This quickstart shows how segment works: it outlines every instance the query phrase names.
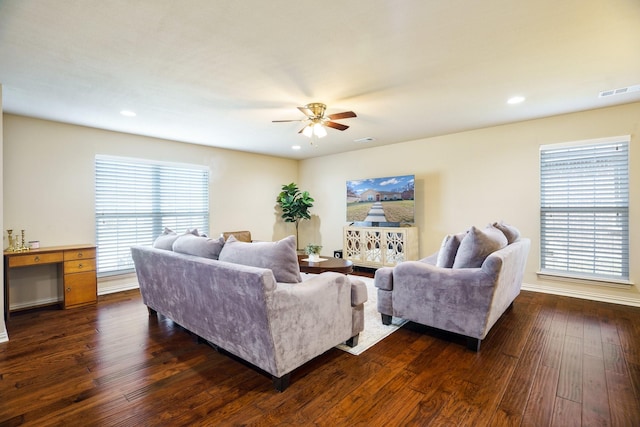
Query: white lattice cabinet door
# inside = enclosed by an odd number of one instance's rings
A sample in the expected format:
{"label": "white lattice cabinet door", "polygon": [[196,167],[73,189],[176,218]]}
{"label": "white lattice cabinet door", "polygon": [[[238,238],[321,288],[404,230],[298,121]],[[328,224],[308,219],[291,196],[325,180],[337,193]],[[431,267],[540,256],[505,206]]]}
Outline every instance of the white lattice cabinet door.
{"label": "white lattice cabinet door", "polygon": [[418,237],[418,227],[366,227],[346,226],[344,230],[343,245],[343,254],[344,258],[352,261],[354,265],[377,268],[385,266],[393,266],[400,262],[408,260],[417,260],[419,256]]}

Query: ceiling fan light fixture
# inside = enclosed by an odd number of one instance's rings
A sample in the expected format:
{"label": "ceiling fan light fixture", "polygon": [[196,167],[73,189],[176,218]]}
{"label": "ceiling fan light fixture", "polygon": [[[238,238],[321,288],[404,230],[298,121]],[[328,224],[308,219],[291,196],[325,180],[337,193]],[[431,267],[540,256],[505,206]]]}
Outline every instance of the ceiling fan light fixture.
{"label": "ceiling fan light fixture", "polygon": [[313,126],[314,125],[310,124],[306,126],[302,132],[305,137],[311,138],[313,134]]}
{"label": "ceiling fan light fixture", "polygon": [[327,132],[323,125],[320,123],[315,123],[313,126],[313,132],[318,138],[322,138],[326,136],[327,134]]}

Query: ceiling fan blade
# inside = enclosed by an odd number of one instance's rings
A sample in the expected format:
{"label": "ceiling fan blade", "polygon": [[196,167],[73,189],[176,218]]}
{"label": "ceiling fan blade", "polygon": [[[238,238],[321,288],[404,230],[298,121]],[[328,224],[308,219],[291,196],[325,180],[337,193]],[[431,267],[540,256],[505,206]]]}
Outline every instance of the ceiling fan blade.
{"label": "ceiling fan blade", "polygon": [[330,121],[327,121],[323,123],[325,125],[332,128],[342,131],[343,131],[349,128],[349,126],[334,122]]}
{"label": "ceiling fan blade", "polygon": [[334,120],[349,118],[357,117],[357,115],[352,111],[348,111],[346,112],[339,113],[333,114],[331,114],[327,116],[329,119]]}
{"label": "ceiling fan blade", "polygon": [[306,107],[297,107],[300,111],[308,117],[312,118],[315,117],[313,111],[305,106]]}

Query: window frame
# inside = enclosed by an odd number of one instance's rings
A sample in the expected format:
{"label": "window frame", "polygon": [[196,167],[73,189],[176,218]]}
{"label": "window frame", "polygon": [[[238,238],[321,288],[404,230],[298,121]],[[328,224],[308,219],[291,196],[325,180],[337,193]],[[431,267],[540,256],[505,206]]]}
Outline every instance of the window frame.
{"label": "window frame", "polygon": [[[553,144],[541,145],[539,154],[540,190],[539,206],[540,246],[540,265],[538,274],[548,276],[588,281],[630,285],[630,231],[629,200],[631,192],[630,187],[629,170],[631,139],[629,135],[618,136]],[[565,181],[566,192],[548,195],[555,190],[548,190],[550,183],[548,172],[544,170],[543,155],[552,151],[575,151],[581,149],[592,150],[612,144],[620,144],[626,148],[625,155],[619,162],[605,159],[606,156],[599,154],[597,158],[610,162],[604,166],[610,171],[609,175],[602,177],[588,163],[582,168],[572,168],[569,172],[576,181],[581,171],[587,173],[579,178],[590,177],[595,191],[599,188],[602,193],[602,198],[592,197],[594,203],[588,206],[580,205],[588,198],[583,195],[596,193],[580,193],[584,188],[579,184],[571,191],[569,182]],[[562,241],[559,237],[554,238],[551,232],[546,231],[552,228],[544,219],[554,212],[564,214],[567,218],[557,220],[559,228],[563,223],[574,223],[574,228],[566,228],[565,233],[574,235],[573,239],[567,238],[566,257],[567,269],[552,268],[558,265],[548,261],[554,245],[545,243],[549,241],[555,242]],[[577,249],[591,245],[595,255],[589,272],[585,271],[587,267],[579,268]],[[593,240],[585,240],[585,246],[581,246],[578,235],[586,229],[577,226],[581,221],[580,216],[586,218],[585,223],[591,222],[592,228]],[[604,273],[603,260],[608,250],[617,256],[609,268],[610,274]],[[564,206],[552,203],[546,203],[549,199],[558,198],[557,194],[567,195],[568,203]],[[602,224],[613,225],[608,233],[601,233],[602,237],[597,237]],[[624,165],[614,169],[615,163],[620,163]],[[605,187],[613,181],[617,186]],[[594,155],[588,157],[593,165]],[[564,259],[561,251],[559,259]],[[576,252],[571,254],[572,246]]]}
{"label": "window frame", "polygon": [[151,245],[155,239],[167,227],[180,234],[188,229],[197,228],[199,233],[208,235],[210,207],[209,190],[210,168],[203,165],[161,161],[138,158],[97,154],[94,160],[94,204],[96,243],[98,250],[96,266],[98,277],[103,277],[130,273],[134,271],[129,247],[133,245]]}

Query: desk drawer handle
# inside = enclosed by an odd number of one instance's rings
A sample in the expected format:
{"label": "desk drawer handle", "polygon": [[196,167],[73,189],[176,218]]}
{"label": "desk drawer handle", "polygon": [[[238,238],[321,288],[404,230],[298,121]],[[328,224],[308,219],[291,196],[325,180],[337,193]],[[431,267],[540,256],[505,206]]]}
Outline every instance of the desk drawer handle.
{"label": "desk drawer handle", "polygon": [[34,258],[34,262],[39,262],[40,260],[39,256],[37,256]]}
{"label": "desk drawer handle", "polygon": [[81,252],[78,253],[78,258],[82,258],[83,257],[83,253]]}
{"label": "desk drawer handle", "polygon": [[81,263],[79,263],[78,266],[78,268],[83,268],[83,264]]}
{"label": "desk drawer handle", "polygon": [[67,292],[70,292],[71,290],[70,286],[69,288],[68,286],[66,289]]}

